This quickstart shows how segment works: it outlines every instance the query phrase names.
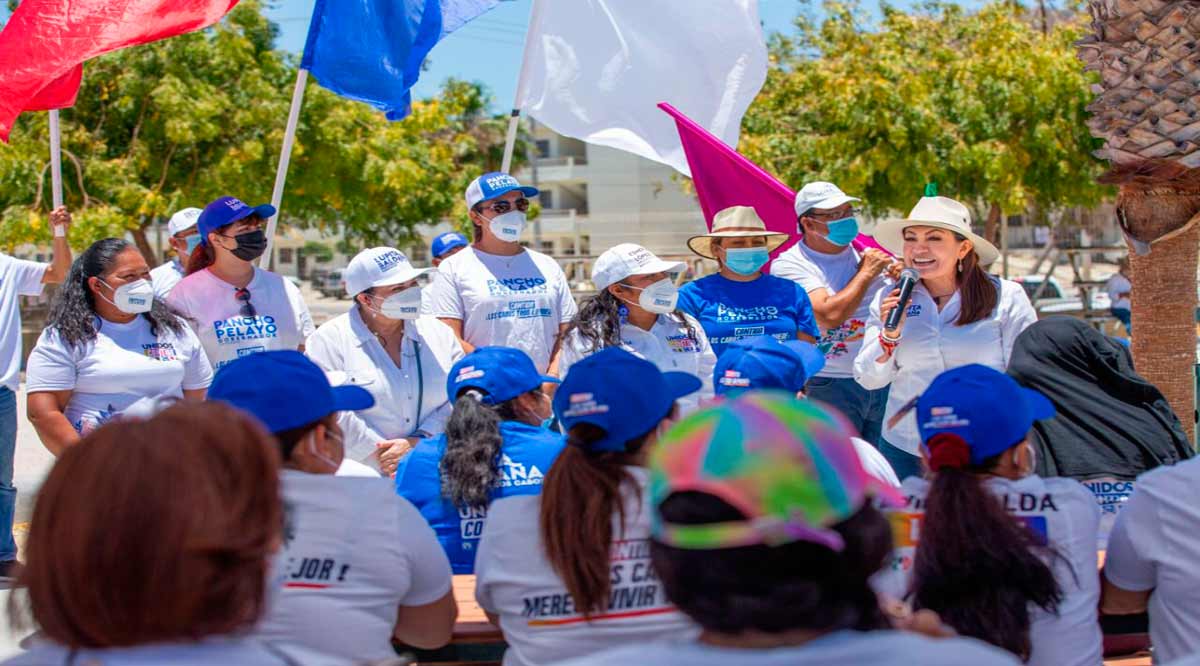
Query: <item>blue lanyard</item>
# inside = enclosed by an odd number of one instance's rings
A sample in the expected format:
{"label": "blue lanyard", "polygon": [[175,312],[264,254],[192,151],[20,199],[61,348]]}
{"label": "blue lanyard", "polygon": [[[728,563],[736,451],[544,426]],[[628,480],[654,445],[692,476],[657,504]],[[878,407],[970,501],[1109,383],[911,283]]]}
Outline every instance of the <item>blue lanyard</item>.
{"label": "blue lanyard", "polygon": [[418,382],[416,419],[415,419],[413,432],[409,434],[411,436],[416,434],[420,427],[423,404],[423,374],[421,356],[421,347],[419,342],[414,335],[412,339],[413,347],[416,360],[416,370]]}

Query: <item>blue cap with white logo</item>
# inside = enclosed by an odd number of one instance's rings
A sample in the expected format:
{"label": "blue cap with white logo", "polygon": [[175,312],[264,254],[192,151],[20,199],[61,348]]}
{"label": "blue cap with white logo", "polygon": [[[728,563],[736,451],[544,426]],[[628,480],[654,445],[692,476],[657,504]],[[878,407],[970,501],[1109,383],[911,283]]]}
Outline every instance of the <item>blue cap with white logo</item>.
{"label": "blue cap with white logo", "polygon": [[511,175],[501,172],[492,172],[484,174],[472,182],[466,190],[465,197],[468,210],[483,201],[494,199],[514,190],[518,190],[528,197],[538,196],[539,190],[533,187],[523,186]]}
{"label": "blue cap with white logo", "polygon": [[714,390],[717,395],[731,394],[747,390],[780,389],[793,393],[803,390],[806,382],[825,367],[825,355],[812,343],[797,340],[781,342],[769,334],[731,342],[720,357],[714,369]]}
{"label": "blue cap with white logo", "polygon": [[927,446],[936,438],[949,436],[966,444],[971,464],[976,465],[1015,446],[1026,437],[1035,421],[1053,417],[1056,413],[1053,404],[1039,392],[1022,387],[1008,375],[979,364],[971,364],[946,371],[937,376],[916,402],[916,418],[922,442]]}
{"label": "blue cap with white logo", "polygon": [[647,433],[667,416],[676,400],[699,390],[703,384],[698,378],[687,372],[662,372],[652,363],[617,347],[608,347],[572,365],[553,399],[553,411],[566,431],[579,424],[589,424],[605,430],[605,436],[590,445],[594,451],[625,451],[626,443]]}
{"label": "blue cap with white logo", "polygon": [[264,221],[275,215],[276,211],[275,207],[269,204],[264,204],[254,207],[249,206],[236,197],[228,196],[223,196],[208,204],[200,214],[197,224],[202,244],[207,245],[207,234],[251,216],[257,216]]}
{"label": "blue cap with white logo", "polygon": [[369,409],[376,404],[371,394],[359,386],[331,386],[324,372],[303,354],[293,350],[259,352],[236,359],[218,371],[207,393],[207,399],[222,401],[249,413],[259,419],[271,433],[277,433],[313,423],[337,412]]}
{"label": "blue cap with white logo", "polygon": [[544,383],[558,383],[559,379],[539,373],[533,362],[526,353],[518,349],[506,347],[481,347],[461,359],[452,367],[447,379],[447,394],[453,402],[465,389],[477,389],[485,394],[481,402],[491,405],[501,404],[540,387]]}
{"label": "blue cap with white logo", "polygon": [[440,235],[434,239],[431,245],[431,256],[438,259],[451,250],[458,247],[465,247],[469,245],[467,238],[461,234],[456,232],[449,232]]}

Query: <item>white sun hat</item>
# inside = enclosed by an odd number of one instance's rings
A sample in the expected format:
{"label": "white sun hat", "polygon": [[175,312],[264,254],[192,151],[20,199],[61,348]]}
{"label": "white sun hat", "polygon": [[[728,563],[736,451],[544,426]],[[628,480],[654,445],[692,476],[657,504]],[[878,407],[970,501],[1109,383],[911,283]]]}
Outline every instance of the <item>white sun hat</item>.
{"label": "white sun hat", "polygon": [[363,250],[352,259],[343,273],[347,294],[356,295],[370,288],[396,285],[405,283],[426,275],[437,269],[430,268],[414,268],[404,253],[390,247],[377,247]]}
{"label": "white sun hat", "polygon": [[602,290],[631,276],[653,274],[662,272],[671,273],[682,272],[687,266],[682,262],[672,262],[661,259],[643,247],[632,243],[624,243],[615,246],[601,254],[594,262],[592,272],[592,280],[597,290]]}
{"label": "white sun hat", "polygon": [[943,196],[926,196],[921,198],[906,218],[885,220],[878,224],[874,233],[874,238],[882,247],[898,257],[903,256],[903,233],[906,228],[918,226],[945,229],[960,235],[972,241],[981,265],[988,266],[1000,257],[1000,253],[993,244],[974,232],[971,227],[971,215],[969,209],[958,201]]}
{"label": "white sun hat", "polygon": [[765,224],[752,206],[734,206],[718,212],[713,219],[712,229],[710,233],[692,237],[687,242],[689,249],[700,256],[709,259],[715,259],[712,250],[712,239],[717,238],[746,237],[763,237],[767,239],[767,251],[772,252],[786,242],[790,236],[786,234],[767,230]]}

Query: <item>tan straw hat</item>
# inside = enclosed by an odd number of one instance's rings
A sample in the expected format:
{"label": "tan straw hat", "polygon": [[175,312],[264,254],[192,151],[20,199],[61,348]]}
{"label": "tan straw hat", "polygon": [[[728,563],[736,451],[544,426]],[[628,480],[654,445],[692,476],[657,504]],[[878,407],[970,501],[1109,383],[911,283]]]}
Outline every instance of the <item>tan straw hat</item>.
{"label": "tan straw hat", "polygon": [[782,233],[768,231],[764,223],[752,206],[735,206],[723,210],[714,215],[711,233],[693,237],[688,240],[688,247],[699,256],[710,259],[716,259],[712,252],[712,238],[751,237],[766,237],[768,253],[773,251],[788,241],[789,235]]}
{"label": "tan straw hat", "polygon": [[898,257],[903,256],[903,233],[905,228],[917,226],[945,229],[971,240],[981,265],[988,266],[999,258],[1000,253],[993,244],[972,231],[970,211],[966,206],[955,200],[940,196],[925,196],[920,199],[907,218],[886,220],[879,223],[874,231],[874,238],[882,247]]}

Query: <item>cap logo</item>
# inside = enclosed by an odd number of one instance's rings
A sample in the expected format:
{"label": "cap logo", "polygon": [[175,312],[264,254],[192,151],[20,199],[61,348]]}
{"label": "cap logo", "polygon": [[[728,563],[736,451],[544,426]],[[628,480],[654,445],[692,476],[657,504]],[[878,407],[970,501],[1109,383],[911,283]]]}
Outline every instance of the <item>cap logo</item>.
{"label": "cap logo", "polygon": [[572,418],[607,413],[610,409],[608,405],[598,403],[594,398],[593,393],[579,393],[569,395],[569,403],[571,406],[561,415],[565,418]]}
{"label": "cap logo", "polygon": [[396,266],[405,260],[404,255],[394,249],[377,256],[373,258],[380,271],[385,272]]}
{"label": "cap logo", "polygon": [[971,426],[971,421],[963,417],[957,415],[953,407],[945,406],[941,407],[933,407],[930,411],[930,419],[922,426],[928,430],[959,428]]}
{"label": "cap logo", "polygon": [[237,211],[247,207],[245,203],[238,199],[232,198],[224,201],[224,204],[233,211]]}
{"label": "cap logo", "polygon": [[723,386],[741,388],[750,387],[750,379],[743,377],[741,372],[736,370],[726,370],[723,377],[718,382]]}
{"label": "cap logo", "polygon": [[480,369],[476,369],[475,366],[465,366],[460,369],[455,381],[460,383],[464,381],[481,377],[485,375],[484,371]]}
{"label": "cap logo", "polygon": [[518,181],[513,177],[509,175],[498,175],[487,178],[484,182],[488,189],[493,190],[499,189],[503,187],[518,187],[519,185]]}
{"label": "cap logo", "polygon": [[457,236],[454,232],[450,232],[442,235],[439,239],[442,243],[450,242],[454,240],[457,240]]}
{"label": "cap logo", "polygon": [[654,258],[653,254],[644,248],[638,247],[630,252],[627,256],[627,258],[639,267],[645,266],[652,262]]}

